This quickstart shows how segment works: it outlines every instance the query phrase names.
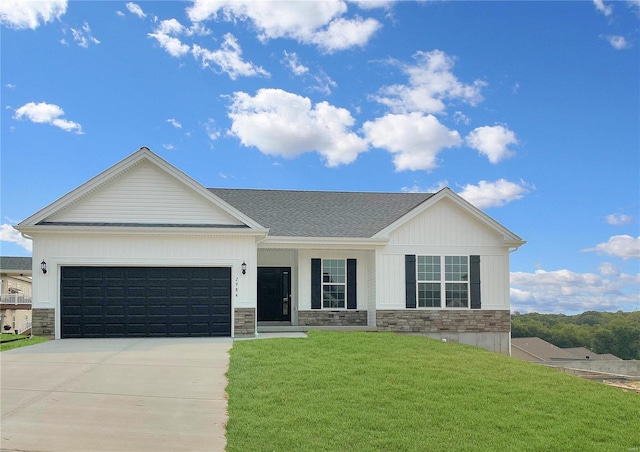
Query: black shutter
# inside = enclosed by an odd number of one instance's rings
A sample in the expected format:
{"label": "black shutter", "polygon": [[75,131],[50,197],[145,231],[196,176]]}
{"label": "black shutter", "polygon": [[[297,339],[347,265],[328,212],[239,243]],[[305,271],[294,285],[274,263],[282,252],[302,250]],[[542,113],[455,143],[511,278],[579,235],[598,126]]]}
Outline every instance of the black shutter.
{"label": "black shutter", "polygon": [[357,276],[356,267],[357,259],[347,259],[347,286],[346,290],[347,302],[347,309],[357,309],[357,297],[356,282]]}
{"label": "black shutter", "polygon": [[470,258],[470,305],[471,309],[481,309],[481,297],[480,274],[480,255],[471,255]]}
{"label": "black shutter", "polygon": [[317,258],[313,258],[311,261],[311,309],[321,309],[322,289],[322,274],[321,259]]}
{"label": "black shutter", "polygon": [[406,308],[416,308],[416,255],[405,255],[405,271],[406,293]]}

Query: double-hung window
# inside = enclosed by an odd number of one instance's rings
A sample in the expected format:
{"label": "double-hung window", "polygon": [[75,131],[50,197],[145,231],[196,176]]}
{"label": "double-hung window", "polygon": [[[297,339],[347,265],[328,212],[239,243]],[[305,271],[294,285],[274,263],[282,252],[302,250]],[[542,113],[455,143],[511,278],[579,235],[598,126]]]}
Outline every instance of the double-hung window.
{"label": "double-hung window", "polygon": [[322,304],[323,308],[345,308],[346,292],[346,259],[322,259]]}
{"label": "double-hung window", "polygon": [[417,256],[417,306],[425,308],[469,308],[469,256]]}

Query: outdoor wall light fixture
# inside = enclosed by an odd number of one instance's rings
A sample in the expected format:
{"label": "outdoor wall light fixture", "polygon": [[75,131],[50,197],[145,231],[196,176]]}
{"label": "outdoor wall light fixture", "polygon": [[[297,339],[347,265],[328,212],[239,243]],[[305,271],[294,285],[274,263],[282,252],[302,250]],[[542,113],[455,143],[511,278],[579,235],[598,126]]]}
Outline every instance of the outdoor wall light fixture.
{"label": "outdoor wall light fixture", "polygon": [[246,273],[247,266],[245,262],[243,260],[242,266],[241,264],[242,274],[245,275]]}
{"label": "outdoor wall light fixture", "polygon": [[47,272],[47,265],[45,261],[43,260],[41,263],[41,270],[43,274],[46,274]]}

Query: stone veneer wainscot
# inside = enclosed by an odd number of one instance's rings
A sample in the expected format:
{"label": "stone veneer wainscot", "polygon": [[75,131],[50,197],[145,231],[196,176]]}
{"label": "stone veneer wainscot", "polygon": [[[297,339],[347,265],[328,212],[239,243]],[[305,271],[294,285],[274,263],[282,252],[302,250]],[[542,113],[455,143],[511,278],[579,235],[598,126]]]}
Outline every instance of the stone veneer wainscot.
{"label": "stone veneer wainscot", "polygon": [[234,308],[234,337],[247,337],[255,335],[255,308]]}
{"label": "stone veneer wainscot", "polygon": [[338,310],[334,311],[322,310],[313,310],[309,311],[298,311],[298,326],[367,326],[367,311],[361,310]]}
{"label": "stone veneer wainscot", "polygon": [[432,310],[409,309],[405,310],[380,310],[376,312],[376,324],[379,331],[390,331],[404,333],[480,333],[491,332],[506,333],[510,332],[510,311],[506,310]]}
{"label": "stone veneer wainscot", "polygon": [[51,338],[55,338],[55,311],[52,307],[51,309],[32,309],[32,334],[35,336],[39,336]]}

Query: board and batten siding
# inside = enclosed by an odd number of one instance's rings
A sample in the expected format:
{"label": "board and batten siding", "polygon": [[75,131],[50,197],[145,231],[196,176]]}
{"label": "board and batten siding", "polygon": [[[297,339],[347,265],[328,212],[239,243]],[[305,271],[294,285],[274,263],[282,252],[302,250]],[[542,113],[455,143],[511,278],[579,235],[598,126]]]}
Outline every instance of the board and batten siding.
{"label": "board and batten siding", "polygon": [[447,198],[441,200],[416,217],[399,227],[390,234],[388,245],[420,245],[489,246],[502,247],[503,237],[475,218]]}
{"label": "board and batten siding", "polygon": [[376,251],[376,286],[377,308],[384,310],[405,309],[405,255],[409,254],[413,255],[462,256],[479,255],[481,262],[481,297],[483,310],[500,309],[508,310],[510,306],[509,291],[509,248],[503,245],[503,237],[449,200],[443,199],[390,233],[388,245]]}
{"label": "board and batten siding", "polygon": [[206,198],[170,175],[148,162],[143,161],[46,219],[51,222],[102,223],[178,224],[242,225],[241,222]]}
{"label": "board and batten siding", "polygon": [[[34,234],[33,262],[39,264],[34,266],[33,283],[33,308],[38,309],[56,308],[56,322],[59,322],[60,284],[60,267],[65,266],[138,266],[167,267],[174,266],[195,267],[199,266],[212,267],[231,267],[232,308],[256,308],[257,286],[256,272],[250,271],[244,276],[241,272],[241,265],[244,261],[250,269],[255,267],[257,260],[254,236],[217,236],[212,234],[184,233],[168,234],[122,234],[70,232],[71,233],[44,233]],[[48,271],[45,276],[39,269],[42,260],[47,262]],[[59,335],[59,323],[55,328]]]}

